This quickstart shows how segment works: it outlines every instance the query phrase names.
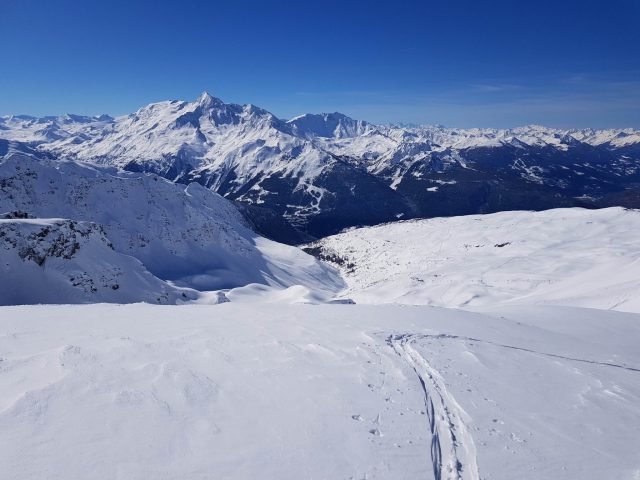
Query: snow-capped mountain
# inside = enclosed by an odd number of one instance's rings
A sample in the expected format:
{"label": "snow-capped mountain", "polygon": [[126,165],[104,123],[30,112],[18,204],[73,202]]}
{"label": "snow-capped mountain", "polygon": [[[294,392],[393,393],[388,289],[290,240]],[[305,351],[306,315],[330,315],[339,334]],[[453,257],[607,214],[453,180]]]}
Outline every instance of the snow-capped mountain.
{"label": "snow-capped mountain", "polygon": [[375,127],[365,122],[352,119],[345,115],[338,112],[333,113],[317,114],[305,114],[291,119],[286,123],[291,127],[294,134],[311,139],[318,137],[338,139],[352,138],[364,135],[375,131]]}
{"label": "snow-capped mountain", "polygon": [[[387,186],[366,172],[342,161],[305,138],[294,134],[294,126],[253,105],[226,104],[204,92],[195,102],[163,102],[149,105],[130,115],[112,120],[90,119],[85,117],[68,129],[64,119],[26,119],[15,117],[4,119],[2,137],[29,142],[58,157],[114,166],[123,170],[152,172],[179,183],[198,182],[230,199],[257,206],[267,206],[303,229],[317,235],[326,230],[327,219],[340,228],[357,222],[376,223],[408,210],[402,199],[396,198]],[[55,138],[42,136],[43,122],[49,130],[55,131]],[[360,208],[370,203],[369,208]]]}
{"label": "snow-capped mountain", "polygon": [[[5,213],[1,235],[4,242],[2,251],[3,279],[26,278],[33,273],[35,282],[61,281],[61,286],[48,290],[62,292],[59,302],[154,300],[158,291],[169,292],[161,297],[161,304],[194,296],[190,293],[184,298],[180,289],[211,290],[227,289],[254,283],[281,289],[301,284],[328,297],[343,285],[337,273],[296,248],[270,241],[255,234],[232,203],[196,183],[187,185],[175,184],[153,174],[121,172],[116,169],[49,159],[13,143],[8,143],[5,150],[13,152],[0,159],[0,213]],[[116,282],[122,287],[108,292],[84,290],[84,283],[99,283],[107,288],[113,285],[119,275],[141,278],[138,291],[127,290],[125,281]],[[77,271],[83,270],[92,278],[76,286]],[[3,285],[0,303],[11,302],[13,297]],[[44,252],[34,261],[23,252],[30,249]],[[35,296],[31,302],[42,301],[43,297]],[[36,287],[34,294],[47,290]],[[31,290],[23,288],[23,297]]]}
{"label": "snow-capped mountain", "polygon": [[254,105],[227,104],[205,92],[193,102],[169,101],[150,104],[129,115],[116,118],[68,115],[57,117],[8,116],[0,118],[0,138],[22,142],[31,148],[58,158],[112,166],[122,170],[155,173],[176,183],[196,182],[242,204],[246,214],[271,237],[296,243],[301,237],[267,219],[283,218],[305,235],[324,236],[350,226],[375,224],[400,218],[446,216],[520,209],[541,209],[572,206],[597,207],[615,205],[640,207],[640,130],[562,130],[533,126],[510,129],[461,129],[438,126],[408,127],[372,124],[339,114],[307,114],[285,121]]}

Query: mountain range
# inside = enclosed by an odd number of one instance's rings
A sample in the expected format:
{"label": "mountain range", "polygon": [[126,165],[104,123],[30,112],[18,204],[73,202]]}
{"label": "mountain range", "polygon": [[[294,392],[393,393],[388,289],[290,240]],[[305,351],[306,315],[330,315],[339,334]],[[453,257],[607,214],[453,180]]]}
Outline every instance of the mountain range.
{"label": "mountain range", "polygon": [[541,210],[559,207],[640,206],[640,129],[563,130],[534,126],[506,129],[465,129],[425,126],[376,125],[337,113],[305,114],[286,121],[254,105],[227,104],[205,92],[196,101],[168,101],[151,104],[122,117],[69,115],[41,117],[19,115],[0,117],[0,156],[7,147],[31,149],[48,158],[77,161],[124,171],[153,173],[178,184],[198,183],[235,202],[255,230],[272,239],[295,244],[336,233],[347,227],[377,224],[400,219],[461,215],[511,210]]}

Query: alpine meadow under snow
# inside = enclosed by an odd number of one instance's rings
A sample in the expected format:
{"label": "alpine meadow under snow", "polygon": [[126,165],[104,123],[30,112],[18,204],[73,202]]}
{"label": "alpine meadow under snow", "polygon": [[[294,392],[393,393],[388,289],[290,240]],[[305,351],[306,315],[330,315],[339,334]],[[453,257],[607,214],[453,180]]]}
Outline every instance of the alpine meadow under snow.
{"label": "alpine meadow under snow", "polygon": [[500,304],[557,304],[640,313],[640,211],[620,208],[609,208],[600,210],[560,209],[538,212],[503,212],[494,214],[400,222],[353,230],[323,239],[304,248],[341,268],[348,286],[341,295],[353,298],[357,303],[399,303],[464,308]]}
{"label": "alpine meadow under snow", "polygon": [[193,102],[171,101],[151,104],[127,116],[0,117],[0,478],[9,480],[90,478],[95,479],[415,479],[456,480],[523,479],[640,480],[640,210],[640,130],[563,130],[532,126],[507,130],[375,125],[339,114],[306,114],[285,121],[256,106],[228,104],[205,93]]}

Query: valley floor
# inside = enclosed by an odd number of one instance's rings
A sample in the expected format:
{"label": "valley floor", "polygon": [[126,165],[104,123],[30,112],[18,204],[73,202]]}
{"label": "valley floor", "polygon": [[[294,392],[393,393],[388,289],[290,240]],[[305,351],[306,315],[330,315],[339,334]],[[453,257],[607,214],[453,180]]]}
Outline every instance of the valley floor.
{"label": "valley floor", "polygon": [[465,311],[423,306],[301,305],[227,303],[222,305],[156,306],[146,304],[0,307],[0,462],[3,479],[209,479],[213,478],[314,479],[636,479],[640,478],[640,314],[555,306],[507,307]]}

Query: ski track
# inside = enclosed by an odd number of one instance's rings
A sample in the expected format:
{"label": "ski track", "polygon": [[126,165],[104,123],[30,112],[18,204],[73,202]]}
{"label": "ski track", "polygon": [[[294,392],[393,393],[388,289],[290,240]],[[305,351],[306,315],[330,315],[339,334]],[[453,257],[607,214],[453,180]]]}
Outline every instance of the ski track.
{"label": "ski track", "polygon": [[465,424],[471,419],[446,388],[443,378],[412,345],[419,339],[447,339],[486,344],[569,361],[622,369],[634,372],[640,372],[639,368],[607,362],[578,358],[534,350],[471,337],[446,334],[395,334],[387,337],[386,342],[413,370],[420,382],[432,437],[431,452],[431,461],[435,480],[479,480],[475,443]]}
{"label": "ski track", "polygon": [[640,368],[608,362],[599,361],[587,359],[578,358],[545,352],[541,352],[523,347],[503,344],[496,342],[469,337],[446,334],[437,334],[435,335],[415,335],[420,338],[445,339],[451,339],[469,342],[483,343],[493,345],[498,347],[522,351],[533,354],[551,357],[576,362],[622,369],[635,372],[640,372]]}
{"label": "ski track", "polygon": [[431,458],[434,477],[437,480],[479,480],[475,445],[463,418],[468,420],[468,416],[447,390],[441,376],[411,345],[418,339],[426,337],[422,335],[400,334],[387,337],[387,344],[392,347],[396,354],[403,358],[418,376],[424,396],[424,401],[429,422],[429,426],[432,437],[431,450]]}

